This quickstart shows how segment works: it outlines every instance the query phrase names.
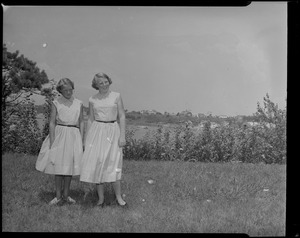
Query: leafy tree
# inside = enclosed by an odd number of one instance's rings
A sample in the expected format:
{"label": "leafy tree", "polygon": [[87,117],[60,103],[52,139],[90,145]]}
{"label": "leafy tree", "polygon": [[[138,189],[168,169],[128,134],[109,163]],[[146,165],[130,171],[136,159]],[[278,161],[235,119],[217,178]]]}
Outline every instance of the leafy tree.
{"label": "leafy tree", "polygon": [[263,98],[264,102],[263,103],[263,108],[258,101],[257,106],[257,110],[256,114],[255,114],[259,121],[262,122],[273,124],[277,126],[281,125],[281,124],[285,125],[286,121],[286,109],[279,109],[277,104],[276,104],[270,100],[270,98],[268,94],[265,95],[267,96]]}
{"label": "leafy tree", "polygon": [[[19,56],[19,51],[12,53],[7,51],[6,45],[4,43],[3,48],[2,75],[2,113],[6,112],[7,107],[11,106],[15,107],[21,101],[22,97],[30,97],[34,90],[40,90],[42,87],[42,85],[49,82],[49,80],[44,70],[41,71],[36,65],[36,63],[28,59],[22,55]],[[12,113],[16,112],[14,109]]]}
{"label": "leafy tree", "polygon": [[22,55],[19,57],[19,51],[12,53],[8,51],[4,43],[3,48],[2,75],[2,149],[3,147],[2,153],[9,152],[14,152],[34,154],[38,153],[43,138],[36,121],[37,111],[30,97],[34,93],[46,96],[46,103],[53,95],[52,88],[43,89],[42,87],[45,83],[49,83],[49,80],[45,72],[40,70],[36,65],[36,63],[28,59]]}
{"label": "leafy tree", "polygon": [[264,102],[262,107],[258,102],[257,107],[257,111],[255,115],[261,126],[261,128],[259,131],[259,135],[266,143],[266,147],[268,151],[267,155],[264,155],[266,161],[270,163],[276,162],[280,160],[284,162],[286,155],[286,109],[280,109],[277,104],[271,101],[269,96],[268,94],[263,98]]}

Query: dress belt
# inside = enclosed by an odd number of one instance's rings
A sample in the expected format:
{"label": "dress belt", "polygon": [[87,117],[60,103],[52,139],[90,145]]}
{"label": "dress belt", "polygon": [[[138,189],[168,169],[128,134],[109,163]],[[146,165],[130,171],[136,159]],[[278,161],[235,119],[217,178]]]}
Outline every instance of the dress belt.
{"label": "dress belt", "polygon": [[95,121],[105,123],[112,123],[116,122],[116,120],[108,121],[95,120]]}
{"label": "dress belt", "polygon": [[56,125],[62,126],[71,127],[80,128],[76,125],[69,125],[58,124]]}

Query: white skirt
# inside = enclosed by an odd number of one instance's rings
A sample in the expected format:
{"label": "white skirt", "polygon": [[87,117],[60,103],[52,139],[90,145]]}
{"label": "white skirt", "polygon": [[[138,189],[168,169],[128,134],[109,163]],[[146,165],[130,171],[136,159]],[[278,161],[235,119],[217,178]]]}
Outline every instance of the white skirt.
{"label": "white skirt", "polygon": [[50,139],[49,134],[45,139],[43,143],[39,154],[36,163],[36,169],[40,171],[48,174],[63,175],[80,175],[80,166],[81,160],[83,153],[82,138],[80,132],[78,128],[72,127],[61,126],[57,125],[55,128],[55,139],[51,149],[49,149],[50,145]]}
{"label": "white skirt", "polygon": [[80,177],[80,181],[92,183],[96,183],[113,182],[121,179],[123,157],[122,148],[118,146],[118,142],[120,135],[120,130],[119,126],[117,122],[111,123],[103,123],[94,121],[91,126],[88,132],[85,144],[85,150],[83,154],[81,168]]}

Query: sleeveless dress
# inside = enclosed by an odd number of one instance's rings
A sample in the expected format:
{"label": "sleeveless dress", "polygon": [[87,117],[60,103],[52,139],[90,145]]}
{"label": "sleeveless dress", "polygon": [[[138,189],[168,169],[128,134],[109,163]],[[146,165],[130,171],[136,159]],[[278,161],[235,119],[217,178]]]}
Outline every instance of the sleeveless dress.
{"label": "sleeveless dress", "polygon": [[[83,154],[80,177],[80,181],[92,183],[96,183],[113,182],[121,179],[123,155],[121,146],[119,148],[118,142],[120,135],[120,130],[119,125],[116,120],[117,120],[118,110],[117,103],[120,97],[119,93],[110,91],[109,95],[105,98],[99,99],[95,96],[90,97],[89,102],[93,105],[94,119],[89,129],[86,139],[85,146],[85,150]],[[114,121],[116,122],[104,123],[98,121]]]}
{"label": "sleeveless dress", "polygon": [[82,102],[79,100],[74,98],[72,105],[69,107],[54,100],[53,102],[56,107],[57,111],[55,133],[55,138],[51,149],[49,149],[50,145],[50,139],[49,134],[44,140],[36,162],[36,169],[40,171],[48,174],[63,175],[80,175],[80,163],[83,152],[82,139],[80,132],[78,127],[70,127],[59,125],[57,124],[70,125],[74,125],[78,126],[79,119]]}

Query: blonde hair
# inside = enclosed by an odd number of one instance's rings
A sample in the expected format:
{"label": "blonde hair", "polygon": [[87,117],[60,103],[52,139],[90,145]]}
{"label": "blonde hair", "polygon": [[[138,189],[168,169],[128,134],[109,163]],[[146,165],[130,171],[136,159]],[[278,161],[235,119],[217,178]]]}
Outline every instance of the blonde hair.
{"label": "blonde hair", "polygon": [[71,86],[73,90],[74,88],[74,83],[68,78],[64,78],[60,79],[56,87],[56,89],[60,94],[62,89],[62,88],[67,85]]}
{"label": "blonde hair", "polygon": [[111,83],[112,85],[112,81],[110,77],[104,73],[97,73],[94,77],[92,81],[92,87],[98,90],[99,90],[98,83],[98,79],[102,79],[100,78],[107,79],[110,85]]}

